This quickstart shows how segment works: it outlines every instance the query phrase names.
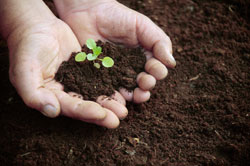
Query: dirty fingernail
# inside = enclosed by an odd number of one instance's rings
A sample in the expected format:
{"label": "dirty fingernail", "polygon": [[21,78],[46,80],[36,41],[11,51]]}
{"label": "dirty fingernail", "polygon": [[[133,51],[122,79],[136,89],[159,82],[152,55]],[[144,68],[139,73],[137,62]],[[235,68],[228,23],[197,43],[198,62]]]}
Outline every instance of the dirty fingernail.
{"label": "dirty fingernail", "polygon": [[47,106],[46,104],[41,112],[43,114],[48,117],[53,118],[57,117],[58,116],[58,112],[56,108],[53,106],[49,104]]}

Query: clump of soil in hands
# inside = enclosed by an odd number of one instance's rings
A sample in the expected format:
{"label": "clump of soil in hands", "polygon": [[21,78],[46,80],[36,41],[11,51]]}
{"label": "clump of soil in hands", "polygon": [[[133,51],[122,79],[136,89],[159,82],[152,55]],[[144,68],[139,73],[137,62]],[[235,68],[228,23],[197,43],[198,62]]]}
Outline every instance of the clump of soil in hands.
{"label": "clump of soil in hands", "polygon": [[[101,58],[107,56],[111,57],[114,61],[114,66],[110,68],[106,68],[101,65],[100,70],[93,66],[93,61],[76,62],[75,59],[76,52],[72,53],[72,54],[69,60],[62,63],[55,77],[56,81],[57,81],[64,85],[64,90],[67,92],[74,92],[78,93],[82,95],[84,100],[91,100],[95,101],[98,96],[103,95],[109,96],[113,94],[115,90],[117,90],[122,87],[126,89],[131,91],[137,87],[136,78],[138,74],[144,70],[144,66],[146,62],[146,58],[143,51],[141,47],[133,48],[129,48],[113,44],[108,42],[104,43],[98,40],[97,45],[102,47],[102,54],[97,58]],[[85,44],[82,48],[82,52],[91,53],[91,49],[90,51]]]}

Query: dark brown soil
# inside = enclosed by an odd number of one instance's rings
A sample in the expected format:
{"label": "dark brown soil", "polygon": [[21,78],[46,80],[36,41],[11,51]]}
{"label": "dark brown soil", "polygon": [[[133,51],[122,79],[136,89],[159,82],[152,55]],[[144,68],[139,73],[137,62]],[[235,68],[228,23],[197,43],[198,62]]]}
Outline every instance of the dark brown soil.
{"label": "dark brown soil", "polygon": [[128,103],[129,114],[127,118],[121,122],[120,127],[114,130],[109,130],[93,125],[63,117],[52,119],[44,117],[39,113],[26,107],[18,96],[8,80],[8,51],[6,45],[1,40],[0,51],[1,69],[0,122],[0,165],[23,165],[27,166],[46,165],[87,165],[91,166],[100,165],[125,165],[170,166],[175,165],[188,166],[192,165],[231,166],[246,166],[250,165],[250,55],[250,27],[249,10],[250,2],[246,0],[141,0],[119,0],[124,4],[147,15],[161,27],[172,39],[175,57],[177,61],[176,69],[170,70],[167,79],[158,82],[153,92],[149,102],[139,105]]}
{"label": "dark brown soil", "polygon": [[[103,58],[107,56],[111,57],[115,62],[114,66],[110,68],[106,68],[101,66],[100,70],[93,66],[93,62],[86,60],[80,63],[75,61],[75,55],[78,53],[73,53],[69,61],[65,62],[60,66],[55,78],[56,80],[64,85],[64,90],[67,92],[75,92],[81,94],[85,100],[91,100],[96,101],[96,98],[101,95],[111,96],[115,90],[119,90],[119,88],[125,88],[128,90],[134,90],[137,86],[136,81],[136,77],[140,72],[144,71],[144,67],[146,60],[141,48],[127,48],[109,43],[103,43],[100,41],[96,44],[102,47],[102,54],[100,54],[98,58]],[[87,48],[85,44],[81,50],[86,53],[93,53]]]}

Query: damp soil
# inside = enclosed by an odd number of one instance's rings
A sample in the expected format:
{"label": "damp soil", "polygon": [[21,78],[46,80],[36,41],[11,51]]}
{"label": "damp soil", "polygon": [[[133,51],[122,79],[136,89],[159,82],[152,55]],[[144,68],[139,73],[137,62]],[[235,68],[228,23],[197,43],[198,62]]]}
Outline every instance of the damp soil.
{"label": "damp soil", "polygon": [[[84,100],[91,100],[96,101],[97,97],[103,95],[107,96],[111,96],[114,92],[120,88],[124,88],[130,91],[134,90],[137,86],[136,81],[136,77],[140,72],[144,71],[144,67],[146,62],[146,58],[143,51],[141,47],[133,48],[129,48],[109,43],[110,42],[104,43],[98,40],[97,45],[102,48],[102,53],[97,57],[102,59],[107,56],[112,58],[115,62],[113,66],[109,68],[106,68],[102,66],[100,61],[96,60],[95,63],[99,63],[101,67],[99,69],[94,66],[92,61],[85,60],[84,62],[75,62],[75,55],[79,52],[72,53],[71,58],[67,61],[63,62],[59,68],[56,74],[55,79],[63,85],[66,92],[74,92],[82,95]],[[82,49],[82,52],[88,53],[92,53],[91,49],[90,51],[85,44]]]}
{"label": "damp soil", "polygon": [[[246,0],[146,0],[118,0],[122,3],[148,16],[168,34],[172,40],[174,53],[177,63],[177,68],[170,70],[166,80],[158,81],[156,86],[151,92],[151,98],[148,102],[138,105],[131,103],[127,103],[129,114],[127,118],[123,120],[118,129],[110,130],[90,124],[64,117],[53,119],[46,118],[36,111],[26,107],[10,83],[8,77],[8,50],[5,42],[0,40],[0,71],[1,76],[0,83],[0,165],[36,166],[41,165],[54,165],[76,166],[80,165],[93,166],[115,166],[141,165],[150,166],[188,166],[192,165],[219,166],[246,166],[250,165],[250,54],[250,23],[249,12],[250,2]],[[51,9],[54,3],[49,2]]]}

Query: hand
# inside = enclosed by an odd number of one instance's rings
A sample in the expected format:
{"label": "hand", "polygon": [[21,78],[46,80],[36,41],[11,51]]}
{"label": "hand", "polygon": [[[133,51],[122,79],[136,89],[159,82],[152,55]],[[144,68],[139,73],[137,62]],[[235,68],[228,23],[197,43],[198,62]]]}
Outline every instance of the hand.
{"label": "hand", "polygon": [[140,45],[150,52],[145,53],[148,59],[145,65],[145,69],[147,73],[143,72],[138,75],[137,80],[139,87],[135,89],[133,93],[128,93],[126,90],[122,89],[120,91],[124,98],[130,101],[132,100],[137,103],[145,102],[150,98],[150,94],[149,90],[155,86],[157,80],[164,79],[167,75],[168,71],[166,67],[174,67],[176,63],[172,55],[172,46],[169,37],[147,17],[126,7],[114,0],[54,0],[58,12],[61,19],[65,21],[73,30],[81,45],[85,44],[87,39],[91,38],[97,40],[116,42],[131,46]]}
{"label": "hand", "polygon": [[[81,51],[80,44],[71,29],[63,22],[52,15],[52,13],[47,14],[47,8],[42,13],[47,16],[45,18],[37,17],[36,12],[27,17],[31,20],[37,20],[31,23],[26,19],[22,19],[26,21],[14,21],[15,25],[12,32],[11,30],[7,36],[10,53],[10,68],[9,73],[11,82],[17,90],[19,94],[27,105],[35,109],[39,110],[48,117],[55,117],[60,114],[84,121],[104,126],[108,128],[116,128],[119,124],[119,119],[112,109],[113,109],[113,103],[109,103],[102,101],[106,108],[101,106],[95,102],[89,101],[84,101],[78,98],[73,97],[69,94],[64,92],[62,86],[54,80],[55,73],[62,62],[69,59],[71,52]],[[127,110],[124,104],[120,104],[122,113],[119,114],[119,117],[125,117],[127,114]],[[38,1],[33,1],[30,3],[37,3]],[[115,96],[119,99],[119,94]],[[39,10],[42,8],[39,6]]]}

